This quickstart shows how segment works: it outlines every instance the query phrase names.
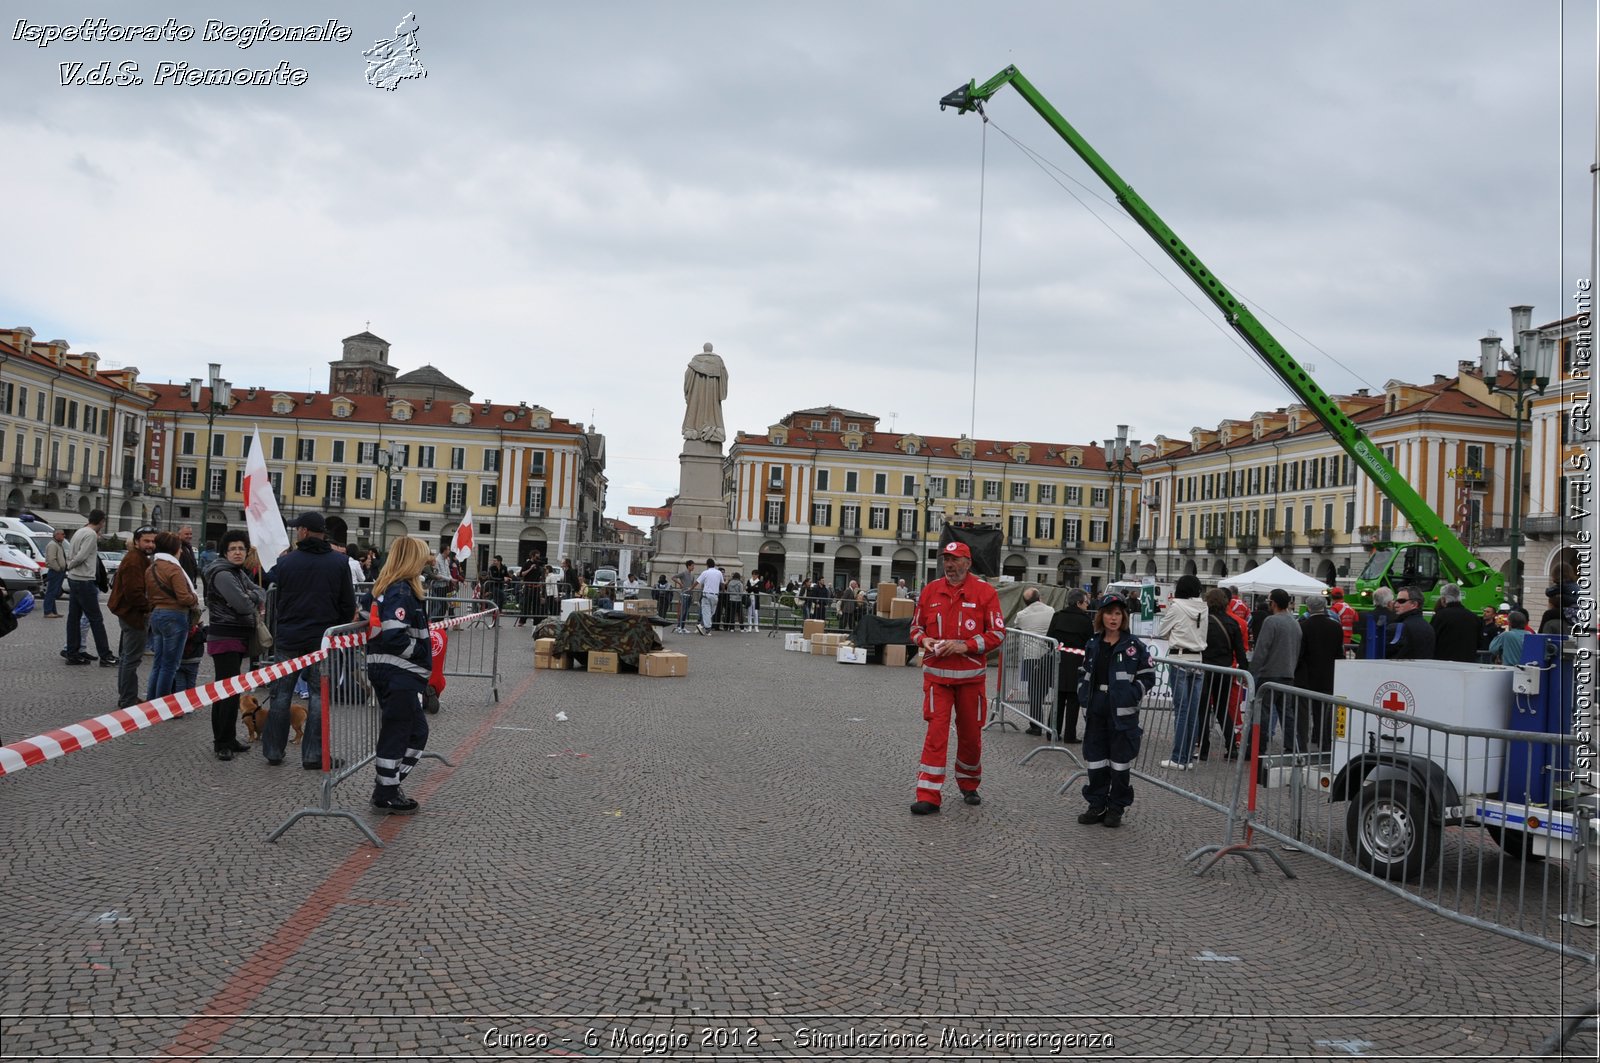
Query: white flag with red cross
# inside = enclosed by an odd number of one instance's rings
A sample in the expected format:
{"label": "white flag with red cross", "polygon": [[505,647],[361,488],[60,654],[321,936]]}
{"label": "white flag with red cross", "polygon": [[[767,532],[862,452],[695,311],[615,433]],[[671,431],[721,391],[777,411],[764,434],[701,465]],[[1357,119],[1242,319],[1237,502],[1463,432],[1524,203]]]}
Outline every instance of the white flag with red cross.
{"label": "white flag with red cross", "polygon": [[452,552],[458,561],[464,561],[473,553],[474,547],[473,520],[472,511],[468,507],[454,534],[451,546]]}
{"label": "white flag with red cross", "polygon": [[254,428],[249,454],[246,459],[243,483],[243,494],[245,519],[252,546],[256,548],[263,570],[270,571],[290,543],[264,459],[261,439],[258,426]]}

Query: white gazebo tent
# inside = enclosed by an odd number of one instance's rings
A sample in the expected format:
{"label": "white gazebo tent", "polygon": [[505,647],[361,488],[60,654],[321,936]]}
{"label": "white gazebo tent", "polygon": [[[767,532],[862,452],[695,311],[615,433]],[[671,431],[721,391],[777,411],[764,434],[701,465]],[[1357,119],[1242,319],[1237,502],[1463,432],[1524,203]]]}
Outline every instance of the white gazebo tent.
{"label": "white gazebo tent", "polygon": [[1320,580],[1294,569],[1280,558],[1274,557],[1254,569],[1218,580],[1219,586],[1232,588],[1241,593],[1265,594],[1276,588],[1281,588],[1291,595],[1297,596],[1327,594],[1330,588]]}

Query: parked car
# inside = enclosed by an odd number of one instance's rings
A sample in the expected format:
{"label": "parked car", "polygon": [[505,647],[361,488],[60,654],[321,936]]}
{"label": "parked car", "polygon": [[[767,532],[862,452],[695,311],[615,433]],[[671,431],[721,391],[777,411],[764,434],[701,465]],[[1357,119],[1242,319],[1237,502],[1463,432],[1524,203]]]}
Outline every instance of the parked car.
{"label": "parked car", "polygon": [[117,567],[122,559],[127,555],[125,550],[100,550],[99,557],[106,570],[108,580],[114,577]]}
{"label": "parked car", "polygon": [[24,591],[38,596],[43,594],[44,564],[35,561],[30,555],[7,543],[0,543],[0,585],[4,590],[8,602],[15,605]]}
{"label": "parked car", "polygon": [[618,571],[614,568],[606,567],[597,568],[589,585],[596,589],[610,591],[618,584]]}

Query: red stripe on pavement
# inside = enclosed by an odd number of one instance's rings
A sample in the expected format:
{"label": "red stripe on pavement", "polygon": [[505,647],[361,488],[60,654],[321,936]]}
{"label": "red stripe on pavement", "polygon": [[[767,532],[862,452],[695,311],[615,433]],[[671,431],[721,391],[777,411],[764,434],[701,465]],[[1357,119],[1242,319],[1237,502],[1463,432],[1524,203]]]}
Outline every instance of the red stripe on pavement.
{"label": "red stripe on pavement", "polygon": [[[340,904],[347,903],[348,893],[391,851],[388,847],[376,853],[359,847],[280,925],[278,931],[248,958],[196,1016],[190,1020],[158,1055],[167,1058],[208,1055],[277,977],[299,949]],[[459,766],[529,689],[537,673],[530,673],[500,706],[449,754]],[[451,767],[429,773],[414,795],[424,803],[450,780],[457,768]],[[390,817],[375,828],[387,846],[412,819]]]}

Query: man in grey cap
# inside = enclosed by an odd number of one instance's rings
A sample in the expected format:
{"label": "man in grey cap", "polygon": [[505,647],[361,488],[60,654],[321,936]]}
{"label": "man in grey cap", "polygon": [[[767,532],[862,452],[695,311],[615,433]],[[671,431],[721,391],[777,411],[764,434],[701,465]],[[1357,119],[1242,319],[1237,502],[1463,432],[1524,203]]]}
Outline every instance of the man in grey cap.
{"label": "man in grey cap", "polygon": [[[326,539],[327,526],[322,513],[308,511],[295,520],[291,526],[298,529],[297,547],[282,557],[270,573],[276,596],[274,611],[274,644],[277,660],[283,662],[318,650],[326,629],[353,621],[357,609],[348,558],[334,551]],[[286,752],[292,695],[298,678],[303,676],[310,690],[301,754],[302,767],[310,771],[322,768],[320,666],[319,662],[272,683],[267,723],[262,734],[261,747],[268,764],[281,765]]]}

